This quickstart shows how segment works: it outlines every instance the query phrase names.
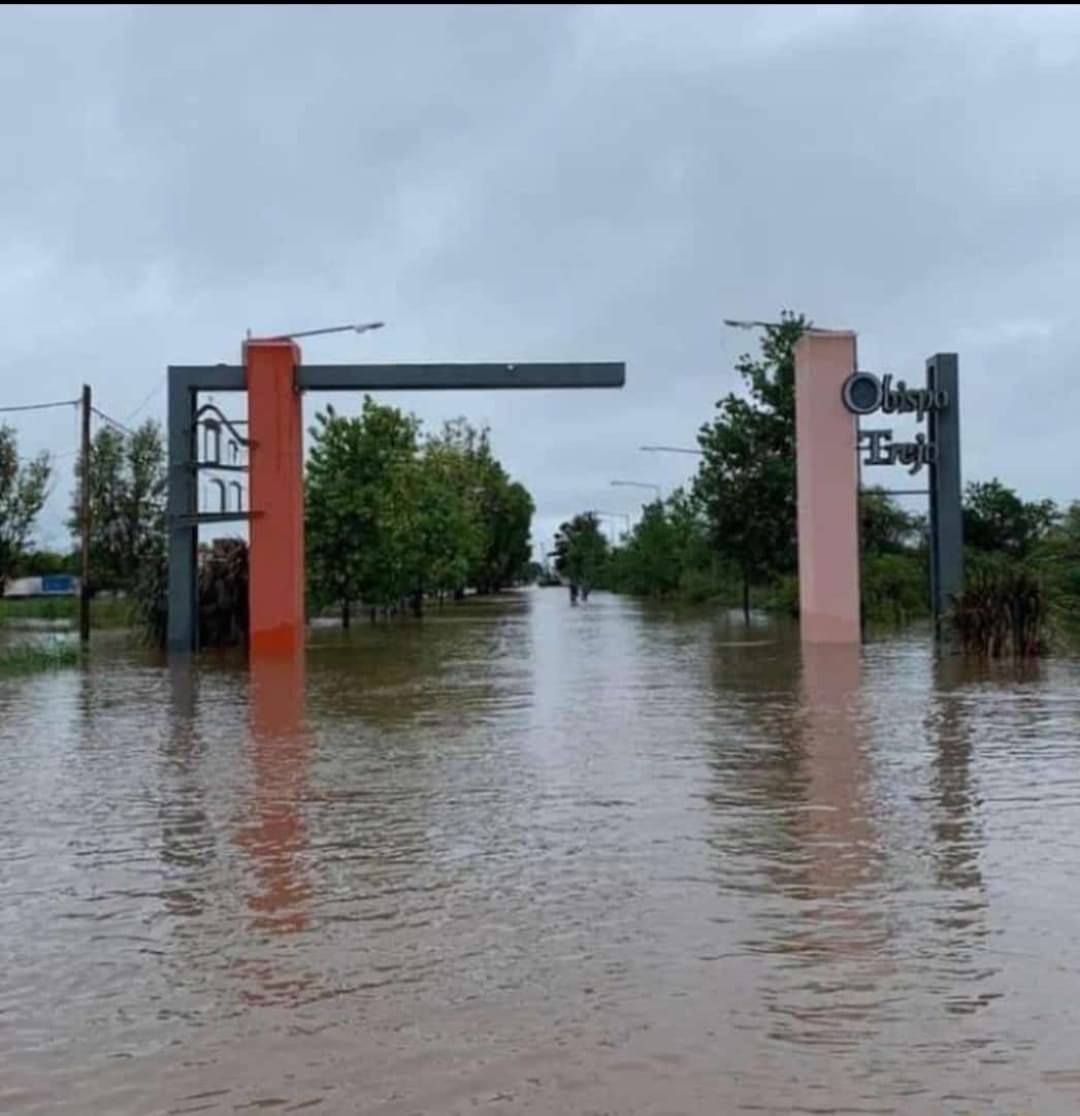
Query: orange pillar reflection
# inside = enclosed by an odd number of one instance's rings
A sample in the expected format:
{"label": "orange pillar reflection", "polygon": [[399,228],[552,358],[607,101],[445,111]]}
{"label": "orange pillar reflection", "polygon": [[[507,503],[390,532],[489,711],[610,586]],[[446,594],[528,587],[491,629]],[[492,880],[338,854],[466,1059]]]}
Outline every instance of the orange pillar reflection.
{"label": "orange pillar reflection", "polygon": [[247,341],[244,350],[248,397],[251,524],[249,566],[250,645],[253,654],[288,654],[303,646],[305,631],[304,585],[303,421],[301,396],[295,381],[295,369],[301,359],[300,348],[290,340]]}
{"label": "orange pillar reflection", "polygon": [[310,893],[303,862],[307,847],[307,833],[301,809],[306,798],[309,743],[304,726],[305,668],[301,650],[289,656],[252,658],[250,682],[250,720],[255,789],[249,818],[240,828],[237,840],[253,859],[258,888],[247,900],[257,926],[283,933],[305,929],[308,919],[304,904]]}

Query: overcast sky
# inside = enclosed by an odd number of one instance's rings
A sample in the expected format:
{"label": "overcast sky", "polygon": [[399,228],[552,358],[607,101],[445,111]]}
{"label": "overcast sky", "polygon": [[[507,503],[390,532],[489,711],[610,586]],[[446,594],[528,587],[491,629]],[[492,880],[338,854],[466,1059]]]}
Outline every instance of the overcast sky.
{"label": "overcast sky", "polygon": [[[820,325],[858,330],[861,366],[919,379],[930,352],[960,352],[965,479],[1000,476],[1030,495],[1077,496],[1075,415],[1080,399],[1080,347],[1072,327],[1080,290],[1080,11],[1063,8],[303,8],[256,7],[0,9],[0,405],[73,397],[86,379],[102,408],[121,419],[163,415],[165,365],[238,360],[243,331],[277,332],[376,317],[389,323],[381,334],[312,340],[304,350],[309,362],[620,359],[629,365],[623,392],[393,396],[434,424],[458,413],[491,425],[498,454],[538,501],[537,538],[583,507],[634,512],[644,492],[609,487],[613,477],[674,486],[693,472],[695,458],[639,453],[641,443],[690,444],[720,396],[738,385],[732,363],[753,337],[723,329],[722,317],[774,317],[782,307],[804,311]],[[23,447],[69,454],[44,527],[58,543],[77,428],[73,411],[17,418]]]}

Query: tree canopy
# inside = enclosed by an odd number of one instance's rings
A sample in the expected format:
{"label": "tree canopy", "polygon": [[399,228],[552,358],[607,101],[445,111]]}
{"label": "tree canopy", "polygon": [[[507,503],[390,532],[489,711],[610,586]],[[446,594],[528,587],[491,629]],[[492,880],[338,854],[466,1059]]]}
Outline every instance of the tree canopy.
{"label": "tree canopy", "polygon": [[1025,558],[1048,536],[1060,519],[1060,513],[1054,502],[1049,500],[1025,501],[1013,490],[995,478],[988,482],[972,482],[966,486],[963,510],[963,531],[966,545],[975,551],[998,552],[1017,558]]}
{"label": "tree canopy", "polygon": [[352,603],[388,607],[409,598],[419,610],[426,595],[459,594],[470,586],[481,592],[494,592],[527,577],[531,554],[530,531],[534,504],[526,488],[511,480],[491,451],[489,434],[460,419],[446,424],[438,434],[424,437],[418,418],[366,397],[359,416],[342,416],[329,407],[316,416],[306,474],[306,532],[310,597],[314,608],[340,607],[344,624],[349,624]]}
{"label": "tree canopy", "polygon": [[704,455],[693,489],[708,522],[711,541],[718,555],[731,562],[740,573],[744,611],[749,611],[750,585],[794,570],[796,562],[796,539],[794,346],[810,324],[804,316],[785,312],[779,323],[766,327],[759,356],[742,355],[735,366],[743,381],[746,394],[730,393],[717,403],[715,419],[701,427],[697,438]]}
{"label": "tree canopy", "polygon": [[[149,419],[129,434],[106,424],[97,431],[90,446],[90,590],[129,590],[136,583],[144,564],[159,560],[164,553],[165,531],[166,468],[162,433],[158,423]],[[81,456],[76,465],[76,483],[68,526],[77,541],[81,526],[80,512],[82,464]]]}
{"label": "tree canopy", "polygon": [[572,584],[588,591],[604,582],[609,555],[608,542],[603,533],[598,516],[589,510],[560,525],[554,541],[555,570],[560,576]]}
{"label": "tree canopy", "polygon": [[30,543],[36,521],[45,503],[52,471],[49,456],[45,452],[27,461],[20,460],[16,433],[12,427],[0,424],[0,593],[14,574]]}

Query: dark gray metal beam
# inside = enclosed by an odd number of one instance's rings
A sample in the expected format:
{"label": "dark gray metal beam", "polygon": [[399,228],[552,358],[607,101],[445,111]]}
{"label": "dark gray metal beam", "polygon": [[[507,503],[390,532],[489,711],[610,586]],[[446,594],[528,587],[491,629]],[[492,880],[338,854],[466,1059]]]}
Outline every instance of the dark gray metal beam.
{"label": "dark gray metal beam", "polygon": [[312,391],[359,390],[469,390],[621,388],[625,382],[625,365],[620,362],[596,362],[592,363],[416,364],[358,365],[301,365],[297,370],[298,383],[302,389]]}
{"label": "dark gray metal beam", "polygon": [[168,373],[170,384],[174,379],[186,382],[196,391],[216,392],[225,391],[241,391],[246,389],[246,372],[243,365],[234,365],[219,364],[200,366],[169,366]]}
{"label": "dark gray metal beam", "polygon": [[234,510],[235,511],[204,512],[180,517],[180,522],[190,525],[212,524],[247,521],[254,517],[251,511]]}
{"label": "dark gray metal beam", "polygon": [[936,631],[939,638],[943,636],[943,620],[952,600],[963,589],[963,542],[960,428],[960,403],[958,385],[958,358],[956,354],[940,353],[927,360],[927,385],[933,391],[947,393],[948,404],[942,411],[936,408],[929,413],[929,442],[936,447],[936,460],[930,465],[931,592]]}
{"label": "dark gray metal beam", "polygon": [[[625,364],[621,362],[551,363],[527,363],[335,365],[300,365],[296,371],[299,388],[309,391],[448,390],[519,390],[621,388],[625,383]],[[207,366],[171,366],[169,374],[195,383],[200,391],[242,391],[247,386],[243,365],[223,365]]]}

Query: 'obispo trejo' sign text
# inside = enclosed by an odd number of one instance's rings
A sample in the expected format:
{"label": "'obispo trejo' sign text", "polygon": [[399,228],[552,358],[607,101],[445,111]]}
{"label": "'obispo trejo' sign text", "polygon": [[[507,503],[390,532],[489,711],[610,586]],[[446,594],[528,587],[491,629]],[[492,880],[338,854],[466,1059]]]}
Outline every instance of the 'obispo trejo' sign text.
{"label": "'obispo trejo' sign text", "polygon": [[[913,388],[900,379],[894,386],[891,375],[878,376],[869,372],[855,372],[845,382],[842,389],[843,402],[848,411],[856,415],[869,415],[880,411],[885,414],[912,414],[921,423],[928,413],[944,411],[949,405],[948,392],[927,387]],[[859,444],[867,450],[862,463],[873,466],[904,465],[913,476],[925,465],[936,462],[937,448],[923,433],[918,433],[913,442],[893,442],[891,429],[860,430]]]}

